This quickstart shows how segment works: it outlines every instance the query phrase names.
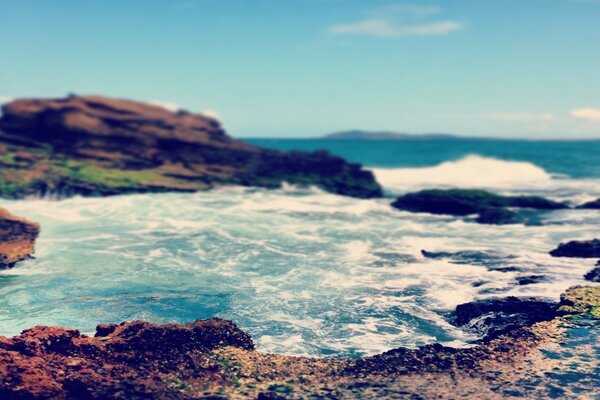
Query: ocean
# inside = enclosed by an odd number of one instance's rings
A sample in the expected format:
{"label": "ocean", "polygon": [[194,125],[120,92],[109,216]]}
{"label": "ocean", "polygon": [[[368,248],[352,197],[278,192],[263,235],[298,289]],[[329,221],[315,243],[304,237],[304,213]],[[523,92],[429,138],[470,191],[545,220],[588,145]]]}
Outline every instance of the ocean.
{"label": "ocean", "polygon": [[[255,139],[247,141],[267,148],[313,150],[323,148],[372,169],[385,191],[386,199],[362,200],[332,195],[313,188],[284,187],[278,190],[232,187],[191,194],[170,193],[118,196],[105,198],[1,200],[0,206],[42,224],[43,230],[37,245],[36,259],[0,273],[0,335],[13,335],[36,324],[71,326],[91,334],[96,324],[141,319],[157,322],[185,322],[214,316],[230,319],[250,333],[261,351],[313,356],[354,356],[374,354],[400,346],[413,347],[436,342],[461,348],[477,338],[449,324],[448,317],[456,305],[484,297],[515,295],[540,296],[555,299],[569,286],[587,283],[582,277],[597,260],[559,259],[547,254],[562,241],[597,238],[600,213],[596,210],[562,210],[543,213],[540,226],[509,225],[501,226],[479,225],[453,217],[401,212],[388,206],[395,195],[426,188],[481,188],[504,194],[537,194],[576,205],[600,197],[600,141],[441,140],[437,141],[339,141],[300,139]],[[421,250],[440,252],[470,251],[472,255],[460,260],[423,258]],[[533,275],[544,277],[537,283],[521,285],[519,279]]]}

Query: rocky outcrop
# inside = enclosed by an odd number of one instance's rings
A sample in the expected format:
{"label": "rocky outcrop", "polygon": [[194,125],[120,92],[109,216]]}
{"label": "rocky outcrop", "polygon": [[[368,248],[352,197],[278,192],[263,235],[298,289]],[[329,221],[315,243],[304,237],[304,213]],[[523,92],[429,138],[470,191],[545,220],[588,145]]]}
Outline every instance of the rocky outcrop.
{"label": "rocky outcrop", "polygon": [[370,172],[324,151],[311,152],[286,152],[262,149],[232,138],[225,133],[218,121],[204,116],[183,111],[171,112],[158,106],[97,96],[72,96],[62,99],[32,100],[17,100],[4,105],[0,125],[0,196],[14,198],[36,195],[56,194],[61,196],[78,195],[106,195],[137,192],[174,191],[198,191],[221,185],[237,185],[267,187],[278,187],[283,182],[301,185],[313,185],[333,193],[362,198],[380,197],[383,191]]}
{"label": "rocky outcrop", "polygon": [[34,245],[40,230],[40,226],[25,219],[14,216],[4,209],[0,209],[0,269],[11,268],[18,262],[30,258],[34,251]]}
{"label": "rocky outcrop", "polygon": [[458,216],[478,215],[476,222],[490,224],[505,224],[522,222],[517,213],[513,212],[508,208],[520,208],[540,210],[553,210],[569,208],[566,204],[561,203],[535,196],[502,196],[481,190],[448,189],[450,190],[431,189],[403,195],[395,200],[392,204],[394,208],[405,211]]}
{"label": "rocky outcrop", "polygon": [[591,201],[583,204],[577,207],[577,208],[582,209],[600,209],[600,199],[596,199],[598,200]]}
{"label": "rocky outcrop", "polygon": [[39,326],[25,331],[19,336],[11,338],[0,338],[0,373],[3,378],[0,382],[0,399],[95,399],[188,398],[176,396],[177,391],[173,389],[183,381],[170,381],[167,374],[182,374],[180,379],[208,385],[229,384],[227,378],[219,364],[210,358],[210,352],[220,347],[231,346],[246,350],[254,350],[251,338],[229,321],[213,319],[182,325],[155,325],[144,322],[125,323],[115,327],[109,334],[106,330],[95,337],[86,336],[73,329]]}
{"label": "rocky outcrop", "polygon": [[489,340],[507,332],[522,327],[529,326],[537,322],[550,320],[554,318],[556,314],[557,304],[541,298],[506,297],[485,299],[458,305],[455,310],[454,321],[456,325],[483,337],[485,341]]}
{"label": "rocky outcrop", "polygon": [[[507,300],[481,301],[457,308],[456,320],[465,326],[493,314],[499,318],[501,313],[511,319],[504,332],[473,347],[458,349],[435,344],[413,349],[395,349],[376,356],[360,358],[305,358],[256,352],[250,337],[230,322],[218,319],[199,321],[183,325],[175,324],[159,325],[142,322],[99,325],[95,337],[86,336],[73,329],[37,326],[13,338],[0,337],[0,399],[167,399],[171,400],[245,398],[253,399],[334,398],[501,398],[519,390],[524,398],[547,398],[553,384],[552,376],[562,372],[561,367],[550,363],[554,359],[538,351],[544,344],[560,337],[557,326],[565,325],[557,315],[556,305],[530,300],[512,298]],[[579,318],[598,318],[599,287],[573,287],[561,297],[559,314],[568,317],[571,325]],[[573,387],[573,391],[591,393],[597,389],[582,380]],[[585,347],[567,349],[571,355],[585,351]],[[572,360],[566,360],[566,372],[572,367]],[[575,382],[571,380],[562,387],[567,390]],[[595,358],[590,355],[591,365],[595,368]],[[576,343],[583,342],[579,332]],[[551,322],[532,323],[554,318]],[[515,314],[525,314],[516,319]]]}
{"label": "rocky outcrop", "polygon": [[548,253],[554,257],[592,258],[600,258],[600,239],[592,239],[594,240],[582,241],[571,241],[566,243],[562,243],[555,249]]}

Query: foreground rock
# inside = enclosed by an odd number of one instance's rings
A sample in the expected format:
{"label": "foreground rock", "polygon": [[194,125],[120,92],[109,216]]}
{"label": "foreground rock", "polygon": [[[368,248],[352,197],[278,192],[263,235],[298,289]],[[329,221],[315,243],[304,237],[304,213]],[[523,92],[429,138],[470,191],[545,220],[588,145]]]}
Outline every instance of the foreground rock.
{"label": "foreground rock", "polygon": [[14,216],[7,211],[0,208],[0,269],[11,268],[18,262],[30,258],[34,251],[34,245],[40,230],[40,226],[25,219]]}
{"label": "foreground rock", "polygon": [[535,196],[502,196],[481,190],[448,189],[450,190],[431,189],[403,195],[395,200],[391,205],[395,208],[406,211],[459,216],[478,215],[476,222],[490,224],[507,224],[520,222],[521,218],[513,211],[508,208],[519,208],[541,210],[553,210],[569,208],[565,204]]}
{"label": "foreground rock", "polygon": [[285,152],[262,149],[232,138],[226,134],[216,120],[182,111],[172,112],[157,106],[135,102],[94,96],[72,96],[62,99],[38,100],[17,100],[4,105],[0,122],[0,196],[11,198],[52,194],[63,196],[75,195],[109,195],[122,193],[168,191],[195,191],[228,184],[277,188],[283,182],[301,185],[314,185],[333,193],[362,198],[381,197],[382,191],[371,172],[326,152]]}
{"label": "foreground rock", "polygon": [[[564,361],[557,359],[554,345],[562,338],[563,314],[572,325],[580,318],[597,318],[600,301],[600,289],[596,287],[574,287],[562,296],[559,311],[552,314],[552,320],[528,326],[519,326],[471,348],[457,349],[435,344],[412,350],[399,348],[379,355],[357,359],[305,358],[256,352],[250,337],[230,322],[214,319],[183,325],[157,325],[141,322],[99,326],[95,337],[86,336],[71,328],[34,327],[13,338],[0,338],[0,399],[227,399],[382,398],[482,398],[497,399],[506,397],[543,398],[555,397],[557,383],[565,397],[584,392],[594,398],[599,388],[588,380],[572,380],[563,383],[555,377],[573,365],[575,356],[587,357],[586,365],[578,366],[584,374],[587,368],[597,367],[593,354],[583,354],[589,350],[582,346],[582,332],[578,332],[575,347],[570,347]],[[480,303],[460,315],[466,321],[499,307]],[[507,299],[502,309],[509,303],[517,312],[527,308],[532,316],[526,323],[541,320],[532,311],[539,306]],[[591,335],[595,340],[596,330]]]}
{"label": "foreground rock", "polygon": [[562,257],[585,258],[600,258],[600,239],[594,239],[587,241],[571,241],[567,243],[562,243],[555,249],[549,252],[554,257]]}

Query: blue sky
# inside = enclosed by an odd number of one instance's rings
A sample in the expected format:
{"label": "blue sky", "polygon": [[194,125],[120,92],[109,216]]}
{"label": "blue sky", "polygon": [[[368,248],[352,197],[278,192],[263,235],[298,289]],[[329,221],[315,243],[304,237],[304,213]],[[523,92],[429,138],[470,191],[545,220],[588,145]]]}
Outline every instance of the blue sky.
{"label": "blue sky", "polygon": [[451,1],[305,0],[0,0],[0,101],[18,97],[58,97],[68,93],[97,94],[156,102],[220,115],[226,128],[236,137],[305,137],[348,129],[387,130],[410,132],[449,132],[464,135],[570,138],[600,137],[600,0],[455,0]]}

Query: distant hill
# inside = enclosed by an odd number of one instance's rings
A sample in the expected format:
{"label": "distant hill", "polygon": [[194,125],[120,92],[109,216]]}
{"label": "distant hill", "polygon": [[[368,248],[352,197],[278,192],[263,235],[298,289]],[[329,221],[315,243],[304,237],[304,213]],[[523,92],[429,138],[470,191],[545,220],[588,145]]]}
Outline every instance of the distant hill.
{"label": "distant hill", "polygon": [[460,140],[465,138],[449,134],[438,133],[418,134],[401,133],[397,132],[383,131],[376,132],[357,130],[350,130],[330,134],[323,136],[322,139],[345,140],[389,140],[412,141],[417,141],[438,140],[442,139],[447,140]]}

